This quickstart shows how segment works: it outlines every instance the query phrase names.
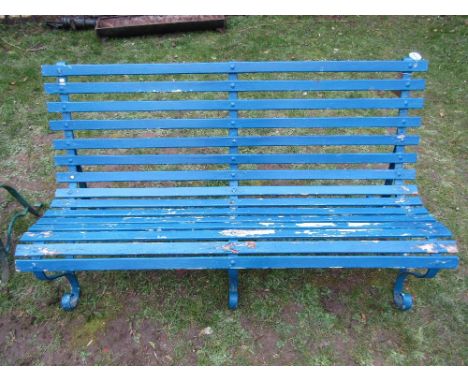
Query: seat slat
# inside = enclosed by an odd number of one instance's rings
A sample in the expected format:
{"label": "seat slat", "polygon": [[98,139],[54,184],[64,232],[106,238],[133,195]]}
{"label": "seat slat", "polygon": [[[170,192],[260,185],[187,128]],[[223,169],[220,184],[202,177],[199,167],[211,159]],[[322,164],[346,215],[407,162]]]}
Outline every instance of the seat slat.
{"label": "seat slat", "polygon": [[251,99],[247,100],[241,99],[235,101],[223,100],[194,100],[172,101],[115,101],[47,102],[48,112],[118,112],[171,111],[211,111],[244,110],[308,110],[325,109],[329,110],[346,109],[397,109],[401,108],[418,109],[423,107],[423,98],[365,98],[323,99],[289,99],[263,99],[259,100]]}
{"label": "seat slat", "polygon": [[299,61],[279,62],[275,61],[263,62],[228,62],[206,63],[168,63],[146,64],[106,64],[42,65],[42,75],[46,77],[69,76],[83,76],[136,75],[189,74],[210,74],[288,72],[419,72],[427,70],[428,62],[424,60],[410,62],[399,60],[390,60],[388,61]]}
{"label": "seat slat", "polygon": [[68,82],[64,84],[54,83],[47,83],[43,86],[48,94],[88,94],[111,93],[143,93],[148,92],[152,93],[167,92],[177,93],[182,92],[227,92],[232,91],[241,92],[264,91],[384,91],[407,90],[424,90],[425,84],[423,79],[404,80],[378,79],[368,79],[364,80],[265,80],[257,81],[253,80],[223,81],[167,81],[107,82]]}
{"label": "seat slat", "polygon": [[446,229],[442,224],[434,220],[426,221],[412,220],[414,221],[398,221],[398,225],[393,221],[362,221],[358,222],[350,221],[330,221],[312,222],[308,221],[304,223],[296,220],[295,222],[273,221],[262,219],[255,221],[235,221],[237,220],[214,222],[202,222],[192,219],[192,221],[185,222],[183,225],[177,222],[166,222],[158,223],[157,227],[152,223],[85,223],[77,222],[71,225],[57,224],[49,224],[37,223],[30,227],[28,231],[35,232],[43,232],[47,234],[58,231],[105,231],[109,230],[118,231],[132,231],[147,230],[155,232],[164,232],[168,230],[183,231],[209,230],[214,229],[220,230],[227,229],[307,229],[311,230],[326,229],[347,229],[351,228],[356,229],[362,228],[369,229],[379,228],[387,230],[420,228],[423,229]]}
{"label": "seat slat", "polygon": [[224,187],[148,187],[140,188],[136,187],[130,188],[86,188],[64,189],[56,189],[56,198],[85,197],[107,198],[112,197],[168,197],[191,196],[224,196],[234,194],[240,196],[247,195],[299,195],[303,196],[316,195],[411,195],[417,195],[417,187],[414,185],[386,185],[382,186],[366,185],[348,185],[344,186],[240,186],[236,188]]}
{"label": "seat slat", "polygon": [[455,241],[447,240],[435,241],[431,243],[416,240],[400,241],[385,240],[379,241],[331,241],[257,241],[253,242],[247,241],[231,242],[227,241],[204,242],[144,243],[85,243],[75,244],[71,243],[65,244],[19,244],[16,251],[16,257],[45,257],[49,258],[53,256],[98,256],[145,255],[217,255],[235,253],[239,255],[256,254],[296,254],[319,253],[352,254],[376,253],[387,254],[407,253],[422,254],[450,253],[455,251],[456,245]]}
{"label": "seat slat", "polygon": [[[384,256],[380,255],[376,256],[361,256],[357,255],[351,256],[322,256],[318,255],[308,256],[278,256],[237,256],[235,262],[236,268],[243,269],[251,268],[260,269],[309,268],[385,268],[400,269],[417,268],[444,269],[457,268],[459,260],[457,256],[414,256],[400,255]],[[96,270],[134,270],[177,269],[230,269],[232,262],[232,256],[210,256],[178,257],[148,257],[116,258],[111,261],[109,259],[91,258],[65,259],[47,259],[41,260],[39,265],[37,260],[16,260],[16,269],[23,272],[31,272],[44,269],[51,271],[60,271],[64,269],[69,271]]]}
{"label": "seat slat", "polygon": [[[37,225],[44,224],[60,224],[99,223],[107,223],[118,224],[122,223],[133,224],[149,223],[158,224],[171,223],[189,224],[195,221],[198,222],[230,224],[231,219],[240,222],[260,222],[264,223],[287,222],[293,223],[300,227],[305,227],[314,226],[321,223],[348,222],[397,222],[426,221],[428,222],[436,220],[431,216],[426,214],[404,215],[382,215],[352,215],[348,216],[336,215],[323,216],[295,215],[267,216],[262,215],[258,216],[254,215],[219,216],[174,216],[158,217],[154,216],[144,217],[131,216],[121,217],[44,217],[36,223]],[[158,225],[152,228],[158,228]]]}
{"label": "seat slat", "polygon": [[[366,214],[375,215],[388,214],[392,215],[413,214],[428,214],[427,208],[421,207],[393,207],[377,208],[367,207],[363,208],[355,207],[336,207],[332,208],[328,207],[316,208],[298,207],[294,208],[280,207],[241,207],[235,209],[235,215],[335,215]],[[233,213],[233,208],[187,208],[163,208],[153,209],[149,208],[141,209],[79,209],[75,210],[65,209],[52,209],[45,212],[44,217],[93,216],[167,216],[175,215],[179,216],[190,215],[228,215]]]}
{"label": "seat slat", "polygon": [[178,118],[170,119],[148,119],[82,120],[77,119],[68,121],[58,120],[53,120],[49,121],[50,128],[55,131],[62,130],[116,130],[149,129],[207,129],[230,128],[234,126],[238,128],[337,128],[341,127],[356,128],[395,127],[419,127],[421,124],[421,118],[416,116],[398,117],[386,116],[388,117],[353,117],[317,117],[285,118],[238,118],[234,119],[222,118],[209,118],[187,119]]}
{"label": "seat slat", "polygon": [[[73,199],[54,199],[50,206],[54,208],[59,208],[63,207],[70,208],[134,208],[173,207],[197,207],[224,206],[235,204],[229,199],[133,199]],[[329,207],[336,206],[402,206],[422,205],[421,199],[415,197],[391,198],[386,198],[240,198],[236,200],[235,205],[238,206],[325,206]]]}
{"label": "seat slat", "polygon": [[21,242],[46,242],[114,242],[171,241],[175,240],[180,241],[220,240],[228,238],[237,240],[246,238],[263,239],[290,239],[294,240],[299,238],[318,239],[323,238],[330,239],[400,238],[405,239],[426,237],[426,238],[449,237],[451,232],[446,229],[413,228],[403,229],[356,228],[336,229],[266,229],[225,229],[219,230],[173,231],[168,230],[156,232],[147,230],[141,231],[105,231],[71,232],[63,231],[27,232],[21,236]]}

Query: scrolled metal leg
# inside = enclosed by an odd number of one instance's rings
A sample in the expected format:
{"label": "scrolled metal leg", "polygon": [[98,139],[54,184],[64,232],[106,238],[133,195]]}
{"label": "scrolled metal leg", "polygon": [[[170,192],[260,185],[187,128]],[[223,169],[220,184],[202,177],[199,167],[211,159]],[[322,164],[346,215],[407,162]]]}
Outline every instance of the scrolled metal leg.
{"label": "scrolled metal leg", "polygon": [[71,288],[70,293],[66,293],[62,296],[60,304],[63,310],[70,311],[74,309],[78,304],[80,296],[80,286],[78,280],[76,276],[73,272],[68,272],[56,274],[48,275],[44,272],[34,272],[35,275],[39,280],[48,281],[54,280],[61,277],[65,277],[69,281]]}
{"label": "scrolled metal leg", "polygon": [[411,272],[406,270],[400,270],[396,279],[393,292],[395,305],[401,310],[405,311],[411,309],[413,305],[413,300],[412,295],[403,291],[405,282],[408,276],[413,276],[419,278],[431,278],[435,277],[438,272],[438,269],[429,269],[424,273]]}
{"label": "scrolled metal leg", "polygon": [[238,305],[238,270],[230,269],[228,270],[229,280],[229,298],[228,305],[230,309],[236,309]]}

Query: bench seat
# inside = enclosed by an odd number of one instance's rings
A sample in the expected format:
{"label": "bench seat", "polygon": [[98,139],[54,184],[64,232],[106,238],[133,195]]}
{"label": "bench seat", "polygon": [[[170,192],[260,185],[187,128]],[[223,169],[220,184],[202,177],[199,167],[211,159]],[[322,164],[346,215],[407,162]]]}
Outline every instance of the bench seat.
{"label": "bench seat", "polygon": [[[21,238],[17,251],[17,266],[20,270],[33,271],[35,266],[53,271],[65,268],[70,271],[113,269],[157,269],[174,268],[174,263],[168,263],[166,259],[176,256],[180,268],[197,269],[202,265],[194,256],[204,256],[203,268],[222,268],[230,266],[233,260],[239,268],[255,265],[259,268],[291,268],[307,266],[324,267],[378,267],[382,268],[431,267],[441,260],[442,255],[456,252],[455,242],[450,240],[451,232],[429,214],[418,197],[402,195],[397,197],[311,198],[289,195],[283,198],[251,197],[237,199],[236,207],[230,207],[230,199],[222,198],[179,199],[119,198],[55,199],[46,213]],[[340,254],[333,261],[317,258],[317,254]],[[96,189],[76,189],[76,193],[83,195],[98,193]],[[261,256],[276,256],[275,263],[262,262]],[[94,260],[119,257],[120,262],[110,263]],[[293,255],[303,255],[303,260],[291,259]],[[66,260],[67,256],[80,256],[70,261]],[[142,192],[150,195],[152,190],[145,188]],[[153,190],[157,194],[163,192],[161,188]],[[454,259],[449,257],[446,264],[453,263]]]}

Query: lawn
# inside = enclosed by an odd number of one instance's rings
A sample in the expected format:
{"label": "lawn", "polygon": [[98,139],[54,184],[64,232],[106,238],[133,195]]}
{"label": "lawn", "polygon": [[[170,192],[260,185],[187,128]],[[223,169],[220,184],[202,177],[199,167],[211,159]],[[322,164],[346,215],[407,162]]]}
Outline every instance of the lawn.
{"label": "lawn", "polygon": [[[227,309],[227,276],[223,271],[163,272],[130,272],[88,273],[79,275],[83,291],[79,307],[71,313],[62,312],[58,304],[59,297],[67,285],[63,282],[46,283],[35,280],[31,274],[13,274],[8,289],[0,292],[0,364],[72,364],[239,365],[285,364],[308,365],[416,365],[466,364],[468,360],[466,267],[468,238],[467,179],[467,143],[468,17],[229,17],[226,32],[198,32],[100,41],[93,31],[52,31],[36,23],[0,27],[0,182],[10,183],[33,201],[51,202],[55,187],[52,142],[58,135],[49,132],[40,69],[41,64],[62,61],[73,63],[158,62],[254,60],[401,59],[412,51],[418,51],[431,62],[429,72],[424,74],[427,81],[426,101],[420,133],[422,143],[418,148],[417,181],[427,208],[452,230],[459,244],[461,264],[457,271],[445,271],[432,280],[410,280],[408,287],[415,297],[415,307],[410,312],[400,312],[392,306],[392,285],[396,272],[389,270],[342,270],[242,271],[240,275],[240,308],[234,312]],[[2,193],[0,203],[6,213],[0,217],[2,232],[13,209],[11,201]],[[18,225],[17,236],[28,228],[31,219]]]}

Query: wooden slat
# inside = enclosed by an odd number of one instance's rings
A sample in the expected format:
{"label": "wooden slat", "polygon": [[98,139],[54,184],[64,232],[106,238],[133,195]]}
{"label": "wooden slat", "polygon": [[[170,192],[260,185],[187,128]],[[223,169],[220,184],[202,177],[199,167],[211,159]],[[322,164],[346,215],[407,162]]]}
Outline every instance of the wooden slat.
{"label": "wooden slat", "polygon": [[15,257],[47,257],[68,255],[85,256],[158,255],[179,255],[183,254],[196,255],[216,255],[227,254],[236,252],[240,255],[255,254],[303,254],[310,253],[321,254],[325,253],[346,254],[356,254],[373,253],[390,254],[405,253],[424,254],[449,253],[450,249],[455,247],[455,242],[442,240],[432,242],[412,240],[408,241],[333,241],[290,241],[284,242],[256,241],[255,245],[242,241],[230,243],[226,241],[213,242],[135,243],[109,243],[103,244],[99,243],[61,244],[24,244],[18,245]]}
{"label": "wooden slat", "polygon": [[235,91],[239,92],[276,91],[386,91],[409,90],[424,90],[425,83],[423,79],[417,79],[409,81],[398,79],[368,79],[364,80],[270,80],[204,81],[139,81],[133,82],[129,81],[123,82],[69,82],[64,84],[54,83],[47,83],[43,86],[48,94],[88,94],[111,93],[143,93],[148,92],[153,93],[168,92],[172,93],[187,92],[224,92]]}
{"label": "wooden slat", "polygon": [[387,116],[388,117],[353,117],[317,117],[287,118],[241,118],[237,119],[219,118],[209,118],[187,119],[176,118],[168,119],[123,119],[101,120],[81,120],[77,119],[70,121],[53,120],[49,122],[51,130],[122,130],[145,129],[206,129],[229,128],[233,126],[240,128],[336,128],[340,127],[359,128],[390,127],[419,127],[421,124],[421,118],[416,116],[409,116],[404,118]]}
{"label": "wooden slat", "polygon": [[[129,198],[125,199],[72,199],[54,199],[51,203],[51,207],[56,208],[98,208],[102,209],[119,207],[122,208],[143,208],[166,207],[195,207],[226,206],[234,204],[230,199],[226,198],[200,199],[133,199]],[[312,206],[409,206],[423,205],[421,199],[415,197],[383,198],[299,198],[238,198],[235,203],[236,206]]]}
{"label": "wooden slat", "polygon": [[205,74],[246,73],[287,72],[414,72],[427,71],[428,64],[426,60],[414,61],[407,61],[400,60],[396,61],[300,61],[278,62],[273,61],[267,62],[228,62],[206,63],[187,63],[137,64],[92,64],[42,65],[42,76],[90,76],[97,75],[101,76],[116,75],[151,75],[174,74]]}
{"label": "wooden slat", "polygon": [[[241,136],[233,138],[231,137],[190,137],[168,138],[104,138],[58,139],[54,141],[54,148],[62,150],[73,149],[117,149],[140,148],[153,148],[214,147],[249,146],[253,147],[264,146],[334,146],[344,145],[348,146],[359,145],[393,145],[397,144],[406,145],[415,145],[419,140],[419,136],[411,136],[403,135],[399,136],[365,135],[337,136],[326,135],[322,136],[307,136]],[[244,155],[238,158],[248,157]],[[235,158],[238,155],[233,154]]]}
{"label": "wooden slat", "polygon": [[334,239],[397,238],[406,239],[422,237],[426,238],[449,237],[451,233],[446,229],[414,228],[403,229],[359,228],[335,229],[267,229],[235,229],[184,231],[172,231],[156,232],[147,230],[139,231],[93,231],[73,232],[61,231],[27,232],[21,236],[21,243],[31,242],[29,243],[40,242],[50,243],[57,242],[140,242],[149,241],[156,242],[161,241],[222,240],[227,238],[239,240],[246,239],[291,239],[296,240],[301,238],[314,239]]}
{"label": "wooden slat", "polygon": [[308,110],[325,109],[329,110],[348,109],[389,109],[400,108],[417,109],[423,107],[423,98],[417,98],[402,99],[398,98],[376,98],[310,99],[289,99],[240,99],[235,101],[223,100],[194,100],[172,101],[97,101],[91,102],[87,101],[75,102],[47,102],[48,112],[118,112],[171,111],[205,111],[250,110]]}
{"label": "wooden slat", "polygon": [[123,223],[89,222],[76,222],[73,224],[61,224],[43,223],[39,221],[28,229],[32,232],[44,232],[45,235],[55,232],[64,231],[70,232],[77,231],[135,231],[148,230],[154,232],[179,231],[215,230],[234,229],[292,229],[296,230],[301,229],[307,230],[328,229],[355,229],[359,228],[366,229],[383,229],[388,230],[397,229],[413,229],[413,228],[446,230],[447,229],[435,220],[401,220],[396,224],[394,220],[380,221],[316,221],[312,222],[308,221],[265,221],[266,217],[252,221],[245,221],[227,220],[214,222],[194,221],[181,224],[177,222],[159,222],[156,230],[154,222],[146,223]]}
{"label": "wooden slat", "polygon": [[272,256],[237,256],[234,262],[232,256],[222,256],[161,257],[117,258],[112,260],[96,258],[64,259],[22,260],[18,258],[16,262],[17,271],[30,272],[44,270],[48,271],[121,270],[189,269],[245,269],[250,268],[263,269],[318,268],[381,268],[402,269],[415,268],[438,269],[452,269],[457,267],[459,262],[458,257],[454,256],[415,256],[401,255],[384,256],[380,255],[374,256],[345,255],[335,256],[324,255],[298,256],[291,255],[285,256],[278,255]]}
{"label": "wooden slat", "polygon": [[135,182],[176,181],[241,180],[320,180],[324,179],[333,180],[362,180],[385,179],[415,179],[415,170],[378,170],[370,169],[356,170],[352,169],[340,170],[322,170],[239,170],[235,171],[227,170],[203,170],[153,171],[136,171],[88,172],[67,172],[57,173],[56,178],[58,183],[99,182]]}
{"label": "wooden slat", "polygon": [[142,155],[91,155],[69,156],[55,156],[55,162],[57,166],[66,166],[71,164],[82,165],[160,165],[183,164],[225,164],[229,163],[234,164],[328,164],[351,163],[412,163],[416,162],[416,154],[412,153],[400,154],[383,154],[379,153],[351,154],[345,154],[237,154],[233,155],[225,154],[186,154],[182,155],[174,154]]}
{"label": "wooden slat", "polygon": [[183,208],[155,208],[135,209],[81,209],[71,210],[67,208],[63,209],[50,209],[42,216],[47,217],[69,217],[82,216],[97,217],[118,216],[122,217],[155,216],[162,216],[166,217],[179,216],[193,216],[230,215],[235,214],[236,216],[245,215],[326,215],[324,216],[351,215],[355,214],[362,215],[396,215],[419,214],[428,214],[427,208],[421,207],[388,207],[384,208],[380,207],[323,207],[319,208],[299,207],[292,208],[286,207],[247,207],[239,207]]}
{"label": "wooden slat", "polygon": [[303,196],[318,195],[417,195],[417,189],[415,185],[381,186],[365,185],[353,186],[348,185],[344,186],[241,186],[236,188],[224,187],[160,187],[156,188],[152,187],[138,188],[91,188],[69,189],[56,189],[56,198],[85,197],[107,198],[114,197],[131,197],[135,198],[148,197],[168,197],[191,196],[224,196],[233,194],[242,195],[299,195]]}

